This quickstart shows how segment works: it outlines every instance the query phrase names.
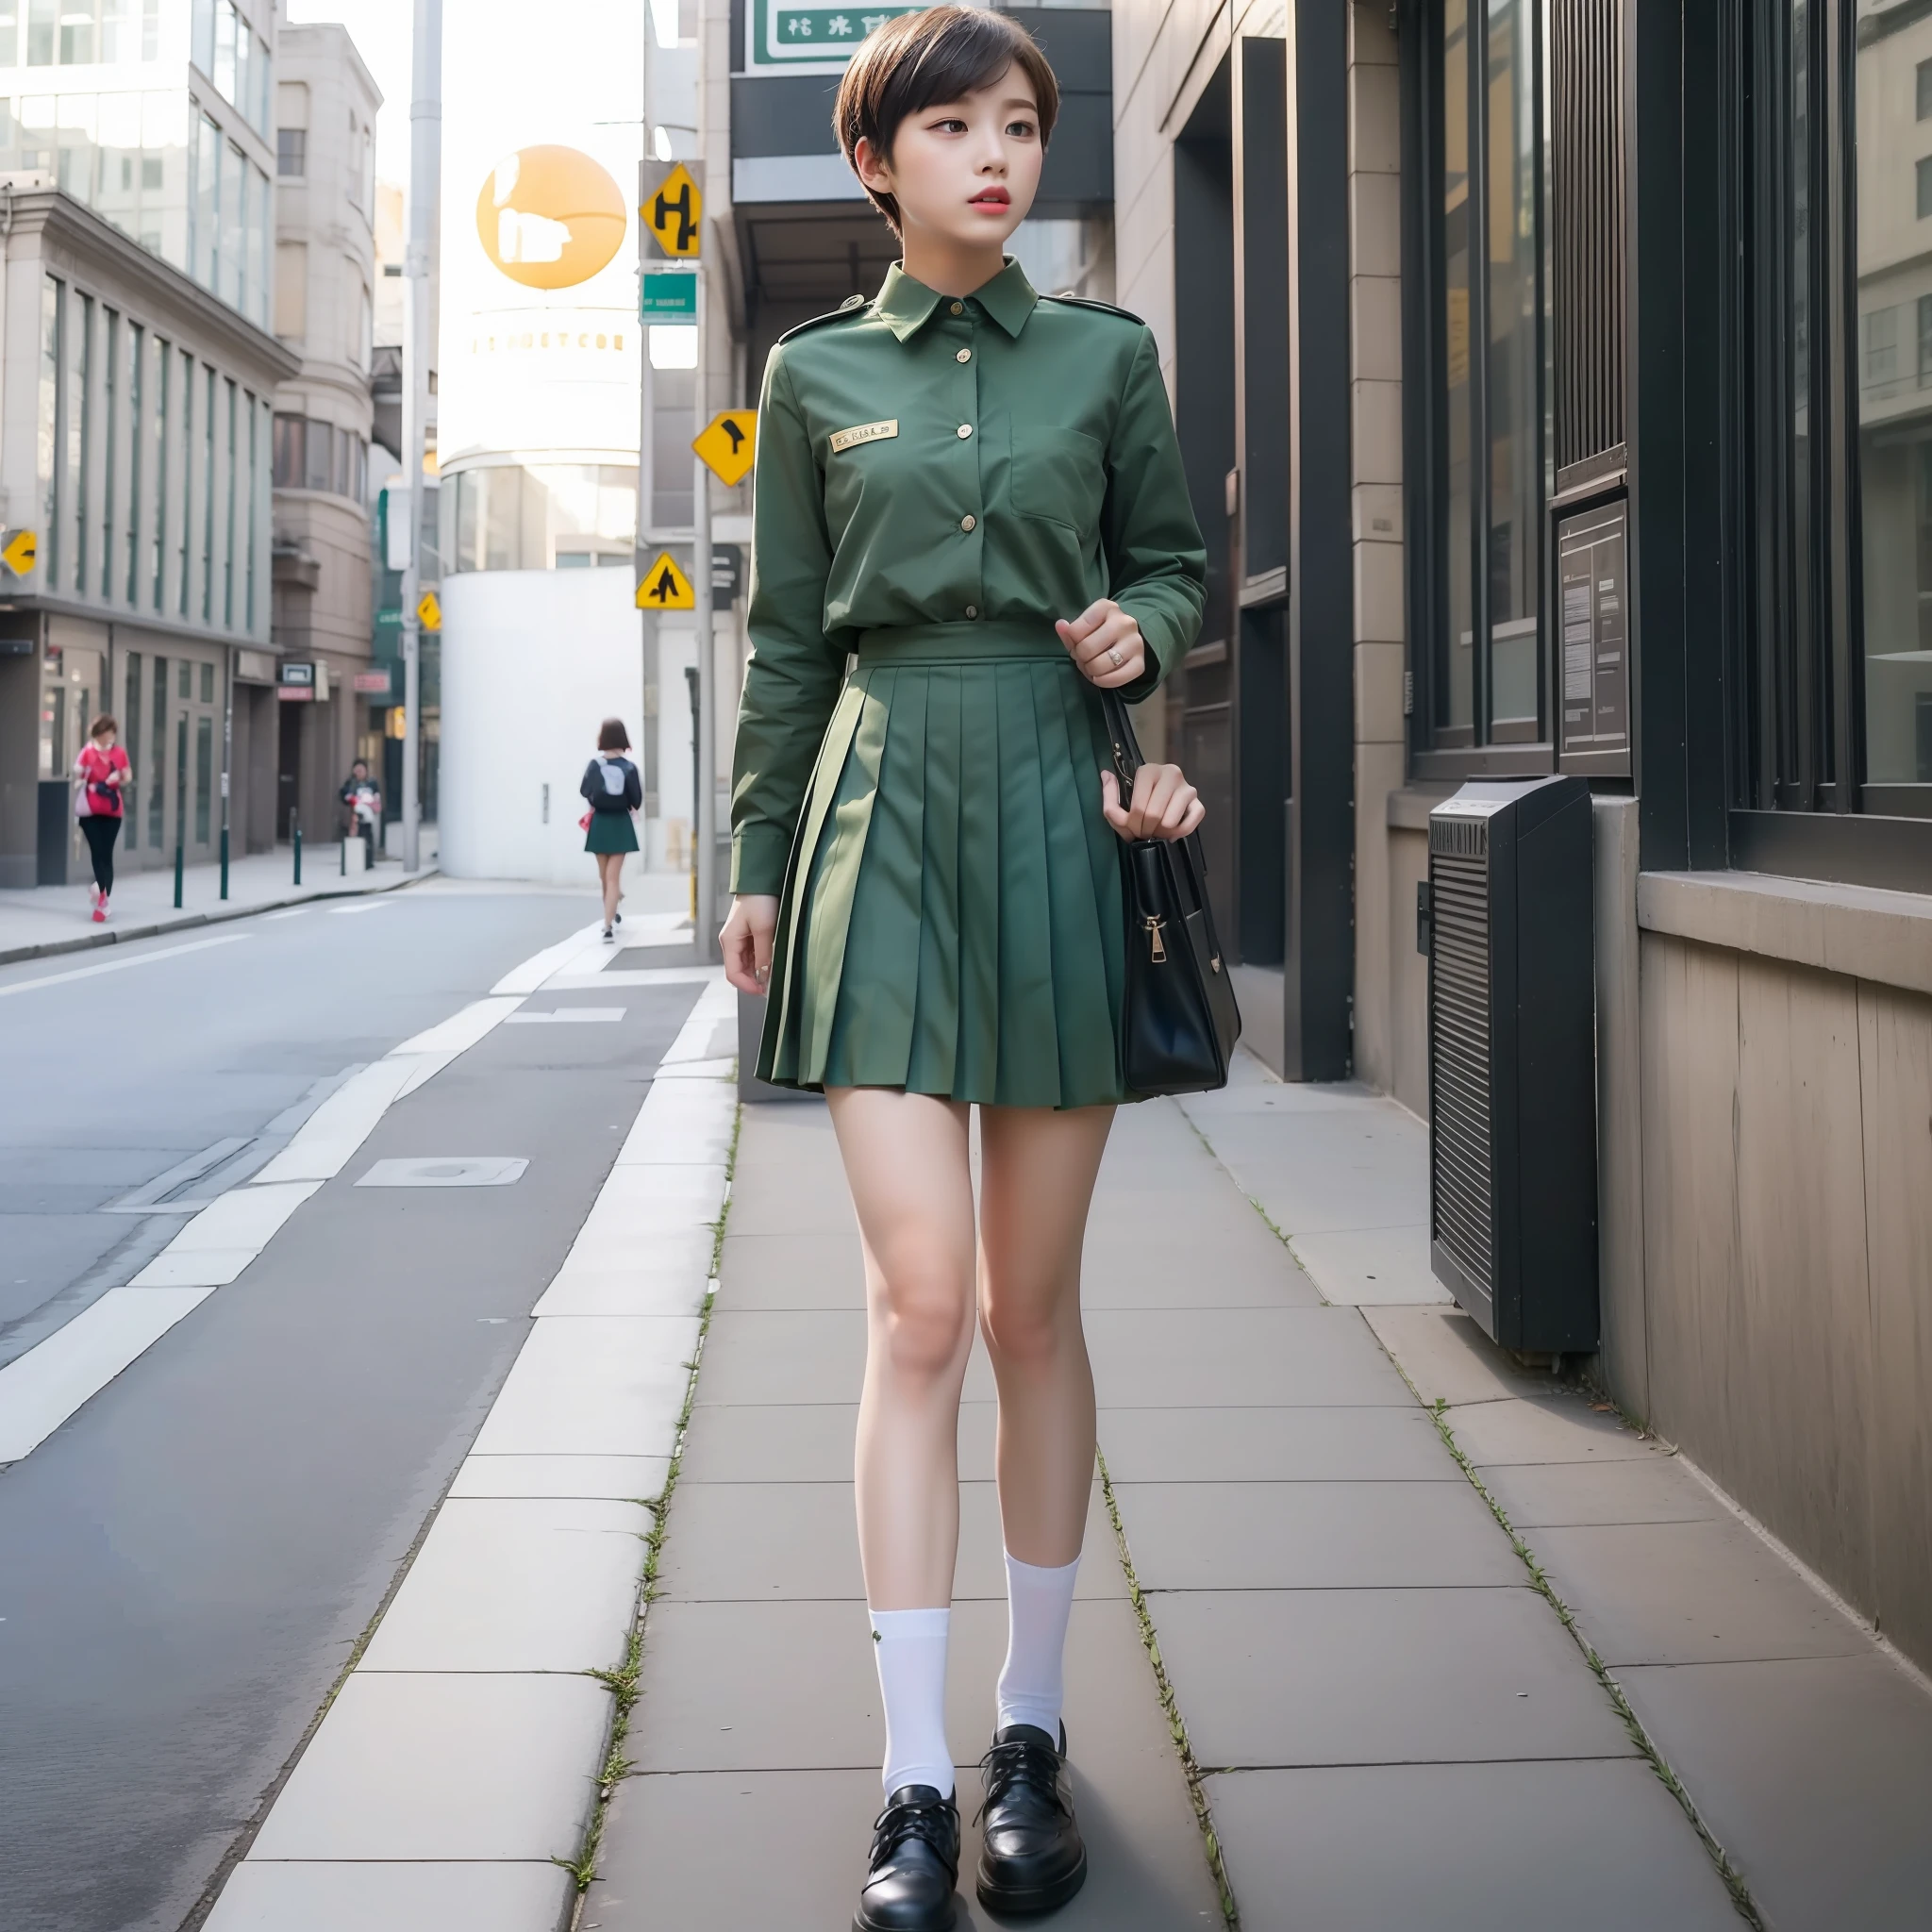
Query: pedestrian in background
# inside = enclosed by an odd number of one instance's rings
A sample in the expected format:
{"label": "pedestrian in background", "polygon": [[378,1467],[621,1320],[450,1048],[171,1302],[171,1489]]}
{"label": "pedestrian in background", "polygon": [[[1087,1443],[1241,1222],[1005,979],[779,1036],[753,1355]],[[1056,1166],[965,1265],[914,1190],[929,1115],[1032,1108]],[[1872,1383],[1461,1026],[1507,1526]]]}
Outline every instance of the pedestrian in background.
{"label": "pedestrian in background", "polygon": [[[1010,1633],[984,1777],[978,1900],[999,1915],[1051,1912],[1074,1895],[1088,1872],[1061,1724],[1062,1658],[1094,1468],[1095,1401],[1078,1296],[1083,1229],[1115,1105],[1128,1100],[1118,1038],[1126,946],[1119,838],[1178,840],[1199,825],[1203,808],[1177,766],[1149,762],[1121,797],[1096,686],[1142,699],[1191,647],[1204,611],[1206,567],[1153,335],[1140,319],[1099,303],[1039,296],[1003,247],[1032,205],[1058,101],[1053,71],[1026,31],[998,12],[946,6],[889,20],[859,47],[840,86],[834,120],[843,152],[904,246],[877,295],[789,332],[769,358],[758,432],[751,641],[735,756],[733,908],[721,937],[728,978],[745,992],[770,988],[758,1077],[825,1093],[857,1210],[867,1280],[868,1342],[855,1458],[859,1540],[886,1726],[885,1797],[854,1923],[858,1932],[941,1932],[953,1925],[961,1829],[943,1710],[958,1520],[958,1413],[977,1313],[998,1386],[998,1491],[1007,1562]],[[977,1104],[981,1158],[977,1225],[968,1131]]]}
{"label": "pedestrian in background", "polygon": [[121,829],[124,808],[123,787],[132,779],[128,755],[117,744],[118,724],[110,714],[102,713],[92,721],[88,741],[76,758],[73,773],[75,782],[75,809],[90,850],[94,884],[90,892],[92,923],[105,923],[109,913],[109,900],[114,879],[113,851]]}
{"label": "pedestrian in background", "polygon": [[367,761],[359,758],[353,761],[350,776],[340,790],[339,796],[347,816],[346,831],[351,835],[360,835],[365,846],[365,868],[372,872],[375,868],[376,857],[375,840],[382,808],[381,792],[373,780]]}
{"label": "pedestrian in background", "polygon": [[579,790],[591,808],[581,822],[586,832],[585,850],[596,855],[602,893],[605,941],[612,940],[622,896],[621,876],[625,857],[640,848],[631,816],[642,806],[641,778],[627,754],[631,746],[623,722],[609,717],[600,728],[596,751],[586,769]]}

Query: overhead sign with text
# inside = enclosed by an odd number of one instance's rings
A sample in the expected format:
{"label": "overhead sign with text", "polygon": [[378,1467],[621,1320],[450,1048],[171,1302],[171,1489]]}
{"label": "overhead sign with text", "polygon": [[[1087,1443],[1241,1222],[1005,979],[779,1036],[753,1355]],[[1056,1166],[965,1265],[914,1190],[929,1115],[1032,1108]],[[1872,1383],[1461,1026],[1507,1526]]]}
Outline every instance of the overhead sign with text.
{"label": "overhead sign with text", "polygon": [[843,7],[821,4],[804,4],[804,0],[747,0],[745,72],[752,75],[781,73],[837,73],[842,69],[860,42],[887,20],[924,8],[906,6]]}

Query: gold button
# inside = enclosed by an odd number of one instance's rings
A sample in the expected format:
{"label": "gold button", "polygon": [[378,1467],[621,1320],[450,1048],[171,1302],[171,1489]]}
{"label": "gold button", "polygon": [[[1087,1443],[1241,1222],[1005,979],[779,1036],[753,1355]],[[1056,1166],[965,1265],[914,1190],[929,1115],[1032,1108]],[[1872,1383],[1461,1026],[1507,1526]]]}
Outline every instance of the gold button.
{"label": "gold button", "polygon": [[965,608],[965,615],[969,620],[977,618],[978,613],[976,606],[968,605]]}
{"label": "gold button", "polygon": [[972,425],[962,424],[958,427],[957,435],[961,441],[970,438],[973,433]]}
{"label": "gold button", "polygon": [[955,299],[950,305],[950,312],[955,315],[963,314],[963,303]]}
{"label": "gold button", "polygon": [[974,530],[976,525],[976,520],[974,516],[969,513],[961,518],[959,526],[962,531],[969,533]]}
{"label": "gold button", "polygon": [[962,348],[956,352],[956,360],[962,364],[970,361],[972,353],[970,349]]}

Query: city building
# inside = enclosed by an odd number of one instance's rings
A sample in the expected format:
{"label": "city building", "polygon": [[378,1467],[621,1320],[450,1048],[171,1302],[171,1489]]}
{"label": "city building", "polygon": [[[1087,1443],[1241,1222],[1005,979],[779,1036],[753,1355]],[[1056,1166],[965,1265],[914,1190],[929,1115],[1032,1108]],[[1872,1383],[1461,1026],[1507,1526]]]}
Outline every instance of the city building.
{"label": "city building", "polygon": [[81,862],[65,777],[94,710],[117,713],[135,773],[120,863],[131,868],[215,858],[231,811],[239,841],[262,733],[274,734],[275,671],[271,641],[270,488],[274,391],[295,365],[268,331],[273,8],[268,0],[84,1],[79,7],[14,8],[0,24],[0,317],[8,350],[0,371],[0,484],[8,531],[30,531],[39,549],[31,567],[0,575],[0,884],[60,880]]}
{"label": "city building", "polygon": [[275,433],[274,636],[283,659],[273,836],[287,839],[293,812],[312,835],[334,836],[341,817],[336,793],[358,756],[379,773],[389,710],[403,695],[373,651],[369,451],[374,417],[372,388],[375,274],[375,120],[381,97],[344,27],[318,25],[285,26],[278,41],[274,327],[278,340],[301,357],[301,368],[276,392]]}
{"label": "city building", "polygon": [[[1592,1370],[1616,1401],[1686,1453],[1906,1651],[1932,1663],[1932,1454],[1923,1421],[1932,1391],[1932,19],[1923,0],[1721,0],[1683,8],[1633,0],[1257,0],[1230,8],[1120,0],[1114,10],[1116,287],[1159,337],[1213,575],[1208,624],[1167,695],[1167,741],[1210,798],[1211,876],[1253,1045],[1291,1079],[1360,1078],[1430,1111],[1429,960],[1417,947],[1433,808],[1465,781],[1575,773],[1593,793],[1601,1349]],[[1431,1231],[1420,1228],[1401,1266],[1424,1269]]]}

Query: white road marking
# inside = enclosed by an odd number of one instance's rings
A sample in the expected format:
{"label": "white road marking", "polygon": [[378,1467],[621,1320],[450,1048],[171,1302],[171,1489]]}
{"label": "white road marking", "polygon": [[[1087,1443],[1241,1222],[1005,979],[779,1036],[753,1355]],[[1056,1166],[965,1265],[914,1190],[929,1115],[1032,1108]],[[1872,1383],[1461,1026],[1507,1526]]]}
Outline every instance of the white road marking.
{"label": "white road marking", "polygon": [[264,921],[280,921],[304,916],[308,908],[295,908],[263,915]]}
{"label": "white road marking", "polygon": [[370,902],[330,907],[325,909],[335,916],[352,916],[388,909],[386,900],[375,900]]}
{"label": "white road marking", "polygon": [[507,1023],[523,1024],[617,1023],[624,1019],[626,1009],[621,1007],[582,1007],[538,1012],[521,1011],[507,1015]]}
{"label": "white road marking", "polygon": [[243,941],[252,936],[245,933],[236,933],[158,949],[0,986],[0,998],[27,991],[125,970],[155,961]]}

